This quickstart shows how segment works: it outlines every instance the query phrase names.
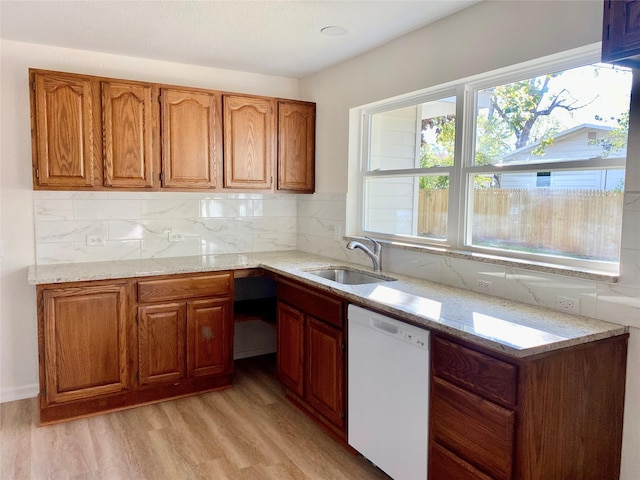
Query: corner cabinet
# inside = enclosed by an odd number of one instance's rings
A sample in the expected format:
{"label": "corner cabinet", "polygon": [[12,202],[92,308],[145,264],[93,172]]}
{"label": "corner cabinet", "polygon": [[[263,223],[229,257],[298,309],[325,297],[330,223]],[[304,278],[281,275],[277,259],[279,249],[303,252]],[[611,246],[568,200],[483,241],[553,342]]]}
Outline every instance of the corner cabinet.
{"label": "corner cabinet", "polygon": [[277,167],[277,190],[299,193],[314,193],[315,171],[315,104],[311,103],[280,100],[278,104],[278,144]]}
{"label": "corner cabinet", "polygon": [[432,369],[430,403],[430,417],[429,480],[436,480],[528,480],[551,479],[613,480],[619,478],[627,343],[627,335],[548,352],[529,358],[515,359],[434,333],[432,337]]}
{"label": "corner cabinet", "polygon": [[604,0],[602,48],[602,62],[616,63],[633,68],[640,68],[640,0]]}
{"label": "corner cabinet", "polygon": [[227,387],[231,386],[233,370],[233,274],[229,272],[214,272],[209,274],[191,274],[133,279],[41,285],[37,286],[40,381],[40,424],[46,424]]}
{"label": "corner cabinet", "polygon": [[278,378],[288,391],[288,398],[312,417],[327,431],[343,441],[346,437],[345,426],[345,413],[346,409],[345,396],[344,303],[338,299],[311,288],[280,279],[277,288],[278,301],[277,308],[278,335],[277,356],[277,370]]}

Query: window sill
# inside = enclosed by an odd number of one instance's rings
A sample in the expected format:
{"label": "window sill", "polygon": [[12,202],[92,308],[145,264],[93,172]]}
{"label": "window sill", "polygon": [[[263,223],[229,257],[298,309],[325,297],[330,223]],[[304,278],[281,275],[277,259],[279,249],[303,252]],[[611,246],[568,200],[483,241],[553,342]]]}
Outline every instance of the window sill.
{"label": "window sill", "polygon": [[[534,271],[571,277],[613,284],[618,282],[619,275],[608,272],[568,267],[552,264],[540,262],[534,262],[499,256],[460,250],[450,250],[450,249],[407,243],[375,238],[383,246],[427,254],[438,255],[496,265],[530,270]],[[345,236],[344,240],[362,240],[362,237],[357,237]]]}

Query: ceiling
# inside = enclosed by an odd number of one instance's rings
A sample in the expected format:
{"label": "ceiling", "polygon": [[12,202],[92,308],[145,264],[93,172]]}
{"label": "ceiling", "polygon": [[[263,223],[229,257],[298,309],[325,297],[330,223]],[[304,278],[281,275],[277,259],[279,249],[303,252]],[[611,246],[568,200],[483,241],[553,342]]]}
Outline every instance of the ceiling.
{"label": "ceiling", "polygon": [[[0,35],[3,39],[190,64],[297,78],[310,74],[355,56],[411,31],[465,8],[480,0],[457,0],[383,1],[330,0],[316,1],[299,0],[279,1],[218,0],[214,1],[108,1],[66,0],[62,1],[0,0]],[[321,28],[333,25],[344,27],[348,32],[340,36],[328,36],[320,33]]]}

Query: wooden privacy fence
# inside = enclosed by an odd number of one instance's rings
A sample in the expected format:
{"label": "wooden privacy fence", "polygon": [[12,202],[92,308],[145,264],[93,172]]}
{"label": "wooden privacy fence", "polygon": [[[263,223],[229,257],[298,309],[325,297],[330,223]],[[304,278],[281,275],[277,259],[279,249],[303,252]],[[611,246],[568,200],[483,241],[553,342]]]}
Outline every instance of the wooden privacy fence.
{"label": "wooden privacy fence", "polygon": [[[474,189],[473,228],[473,243],[479,245],[514,248],[548,253],[569,254],[573,256],[606,260],[617,260],[619,256],[620,237],[623,203],[623,192],[613,191],[541,188],[533,189],[511,189],[489,188],[485,189]],[[448,203],[448,189],[422,190],[420,191],[418,229],[420,236],[446,237],[446,215]]]}

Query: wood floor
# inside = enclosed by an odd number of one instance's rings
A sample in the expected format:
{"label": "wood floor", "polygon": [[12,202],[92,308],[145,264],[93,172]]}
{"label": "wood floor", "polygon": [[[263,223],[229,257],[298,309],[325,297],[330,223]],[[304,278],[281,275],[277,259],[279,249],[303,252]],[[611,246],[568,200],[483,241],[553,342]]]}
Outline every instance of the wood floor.
{"label": "wood floor", "polygon": [[284,399],[283,391],[273,374],[273,361],[270,356],[237,361],[234,388],[44,427],[36,427],[36,399],[23,400],[0,405],[0,480],[46,479],[101,480],[139,479],[276,480],[299,479],[327,480],[390,479],[360,456],[350,453],[328,436],[301,412]]}

